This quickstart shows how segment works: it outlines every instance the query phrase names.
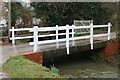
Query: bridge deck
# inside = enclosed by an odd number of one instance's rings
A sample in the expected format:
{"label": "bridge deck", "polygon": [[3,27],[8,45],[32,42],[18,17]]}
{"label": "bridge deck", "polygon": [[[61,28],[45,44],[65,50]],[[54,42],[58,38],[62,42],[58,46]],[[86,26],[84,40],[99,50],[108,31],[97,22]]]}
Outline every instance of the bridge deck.
{"label": "bridge deck", "polygon": [[[8,60],[9,56],[17,54],[25,53],[29,52],[33,52],[33,46],[31,46],[28,44],[19,44],[21,45],[17,44],[19,45],[10,45],[4,46],[0,45],[0,49],[2,49],[0,53],[0,59],[3,59],[1,60],[0,60],[0,64],[4,63],[6,60],[7,58]],[[54,43],[55,44],[40,45],[38,49],[40,50],[38,51],[44,51],[53,50],[54,49],[55,51],[56,47],[56,44]],[[75,46],[79,46],[87,44],[91,44],[89,42],[91,41],[88,39],[85,40],[79,40],[75,41]],[[99,38],[95,38],[94,41],[94,43],[99,42],[97,43],[102,42],[103,42],[107,40],[107,38],[106,37],[102,37],[103,39],[101,42]],[[65,43],[67,42],[64,42],[60,44],[60,48],[65,48]],[[114,33],[110,36],[113,38],[115,38],[115,33]],[[70,46],[72,46],[72,42],[70,42]]]}

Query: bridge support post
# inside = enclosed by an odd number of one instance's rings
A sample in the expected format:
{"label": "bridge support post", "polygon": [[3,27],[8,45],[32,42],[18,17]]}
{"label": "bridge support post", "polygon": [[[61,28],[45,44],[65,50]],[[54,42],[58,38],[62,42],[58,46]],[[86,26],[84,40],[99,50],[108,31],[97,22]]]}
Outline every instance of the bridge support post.
{"label": "bridge support post", "polygon": [[110,29],[111,25],[112,24],[108,23],[108,40],[110,40]]}
{"label": "bridge support post", "polygon": [[12,28],[12,44],[15,44],[15,40],[14,37],[15,37],[14,34],[15,36],[14,27],[12,27]]}
{"label": "bridge support post", "polygon": [[33,31],[34,29],[34,52],[37,52],[38,50],[38,45],[37,47],[38,43],[38,26],[34,26]]}
{"label": "bridge support post", "polygon": [[91,23],[90,26],[91,26],[90,31],[90,37],[91,49],[93,49],[93,23]]}
{"label": "bridge support post", "polygon": [[56,48],[59,48],[58,39],[58,25],[56,25]]}
{"label": "bridge support post", "polygon": [[66,29],[67,27],[66,32],[66,44],[67,50],[67,54],[69,54],[69,25],[66,25]]}

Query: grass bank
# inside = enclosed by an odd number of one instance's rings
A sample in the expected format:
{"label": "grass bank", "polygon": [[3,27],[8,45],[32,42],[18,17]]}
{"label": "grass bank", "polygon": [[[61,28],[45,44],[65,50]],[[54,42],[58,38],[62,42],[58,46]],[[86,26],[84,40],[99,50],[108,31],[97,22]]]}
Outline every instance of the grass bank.
{"label": "grass bank", "polygon": [[48,68],[44,67],[40,64],[33,62],[27,59],[22,56],[14,56],[16,57],[11,57],[4,63],[2,69],[3,67],[3,71],[8,73],[8,76],[12,78],[61,78],[59,75],[59,74],[51,72]]}

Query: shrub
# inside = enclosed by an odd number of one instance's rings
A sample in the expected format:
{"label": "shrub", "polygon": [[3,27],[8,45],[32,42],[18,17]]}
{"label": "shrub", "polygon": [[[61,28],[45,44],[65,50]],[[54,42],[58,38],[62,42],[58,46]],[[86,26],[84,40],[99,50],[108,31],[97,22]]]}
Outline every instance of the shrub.
{"label": "shrub", "polygon": [[54,73],[58,73],[59,71],[54,65],[52,66],[50,66],[50,71]]}

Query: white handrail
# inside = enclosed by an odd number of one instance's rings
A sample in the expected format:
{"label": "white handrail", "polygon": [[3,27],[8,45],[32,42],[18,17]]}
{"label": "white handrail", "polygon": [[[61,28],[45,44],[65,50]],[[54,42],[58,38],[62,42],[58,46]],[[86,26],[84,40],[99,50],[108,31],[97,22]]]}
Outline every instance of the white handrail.
{"label": "white handrail", "polygon": [[[14,27],[11,27],[13,28],[9,30],[12,31],[12,38],[9,39],[12,40],[12,44],[15,44],[15,40],[19,39],[23,39],[34,38],[33,40],[35,41],[29,43],[30,45],[34,45],[34,52],[38,51],[38,45],[45,44],[56,43],[56,48],[59,48],[59,42],[64,42],[66,41],[67,54],[69,54],[69,42],[72,41],[72,46],[76,45],[75,44],[75,40],[88,39],[90,39],[91,49],[93,49],[93,38],[96,37],[108,36],[108,38],[106,39],[110,40],[110,29],[112,25],[109,23],[107,24],[109,25],[93,25],[93,24],[92,22],[90,26],[77,26],[77,27],[74,25],[70,26],[68,25],[64,26],[60,26],[56,25],[55,27],[46,27],[38,28],[38,26],[34,26],[33,28],[26,28],[14,29]],[[80,36],[78,37],[74,36],[75,32],[73,31],[76,29],[82,29],[85,28],[90,28],[90,35],[84,36]],[[33,36],[16,37],[15,36],[15,31],[25,31],[27,30],[31,32],[33,32]],[[99,28],[101,27],[108,27],[108,33],[102,34],[95,34],[94,36],[93,32],[94,27],[95,28]],[[51,36],[56,36],[56,39],[52,40],[50,40],[38,41],[38,38],[41,37],[48,37]],[[54,31],[57,33],[53,34],[43,35],[38,35],[38,31],[39,32],[41,31]],[[65,38],[59,39],[60,34],[61,35],[65,35],[67,37]],[[66,33],[59,33],[59,30],[66,30]],[[69,36],[71,33],[71,37]],[[73,32],[68,31],[70,30]]]}
{"label": "white handrail", "polygon": [[[29,30],[34,28],[20,28],[18,29],[14,29],[14,31],[24,31]],[[10,29],[10,31],[13,31],[13,29]]]}

